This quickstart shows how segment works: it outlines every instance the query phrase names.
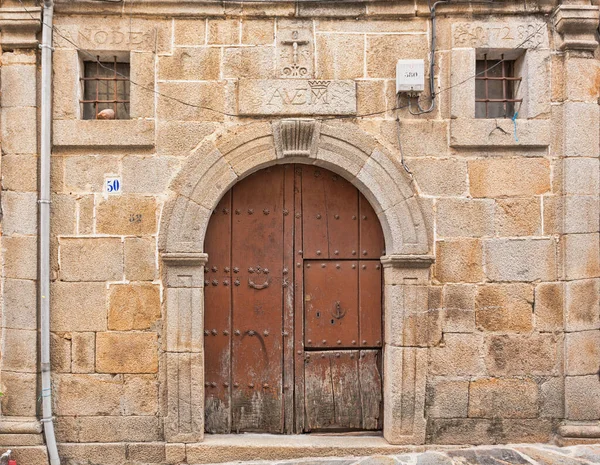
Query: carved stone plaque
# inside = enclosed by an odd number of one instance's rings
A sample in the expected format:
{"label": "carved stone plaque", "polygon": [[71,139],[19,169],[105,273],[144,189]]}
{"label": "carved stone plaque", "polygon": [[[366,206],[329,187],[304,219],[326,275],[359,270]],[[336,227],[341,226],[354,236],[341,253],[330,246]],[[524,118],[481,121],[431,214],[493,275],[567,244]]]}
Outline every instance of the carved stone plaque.
{"label": "carved stone plaque", "polygon": [[467,23],[455,23],[452,27],[452,34],[453,46],[458,47],[489,48],[503,49],[520,48],[549,48],[547,29],[545,23],[536,21],[528,22],[519,22],[515,21],[507,22],[482,22],[472,21]]}
{"label": "carved stone plaque", "polygon": [[276,46],[277,48],[277,69],[278,77],[285,78],[300,78],[309,79],[314,77],[314,72],[313,59],[314,55],[313,32],[313,25],[312,21],[300,20],[282,20],[278,22]]}
{"label": "carved stone plaque", "polygon": [[278,80],[239,80],[239,115],[347,115],[356,114],[356,90],[354,81],[346,80],[321,80],[282,79]]}
{"label": "carved stone plaque", "polygon": [[102,22],[93,17],[79,17],[75,20],[68,16],[57,17],[55,28],[58,33],[54,38],[56,48],[66,49],[79,48],[90,52],[99,51],[110,56],[110,50],[129,51],[154,51],[163,53],[171,49],[171,22],[162,20],[131,19],[116,17],[107,18]]}

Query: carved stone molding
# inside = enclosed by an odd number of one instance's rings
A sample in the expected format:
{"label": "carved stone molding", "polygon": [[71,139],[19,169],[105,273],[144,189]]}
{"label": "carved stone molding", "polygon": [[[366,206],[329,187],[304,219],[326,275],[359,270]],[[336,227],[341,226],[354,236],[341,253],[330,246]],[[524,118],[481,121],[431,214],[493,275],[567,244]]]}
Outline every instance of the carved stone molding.
{"label": "carved stone molding", "polygon": [[409,255],[394,254],[381,257],[381,261],[384,267],[403,268],[428,268],[434,263],[435,257],[431,255]]}
{"label": "carved stone molding", "polygon": [[567,422],[559,427],[558,432],[561,438],[572,438],[593,439],[600,438],[600,425],[596,422]]}
{"label": "carved stone molding", "polygon": [[559,35],[558,49],[564,50],[594,51],[598,45],[596,37],[596,33],[599,23],[599,10],[597,5],[581,5],[561,4],[555,11],[553,15],[554,24]]}
{"label": "carved stone molding", "polygon": [[203,266],[207,263],[208,259],[208,254],[199,252],[181,253],[176,253],[172,252],[162,254],[162,258],[164,263],[170,266]]}
{"label": "carved stone molding", "polygon": [[[160,229],[159,246],[161,251],[172,253],[196,252],[203,249],[204,236],[212,210],[222,196],[237,180],[261,168],[281,162],[284,157],[280,131],[275,128],[279,123],[253,123],[235,129],[221,136],[216,144],[211,140],[204,141],[187,159],[186,164],[171,184],[171,188],[177,195],[165,207]],[[315,124],[313,131],[313,157],[307,157],[305,163],[315,163],[348,179],[361,191],[376,210],[384,231],[386,250],[389,254],[425,254],[430,250],[424,216],[414,191],[413,183],[394,155],[354,124],[321,122]],[[287,157],[302,162],[302,157]]]}
{"label": "carved stone molding", "polygon": [[8,51],[16,49],[24,49],[37,47],[38,43],[36,36],[41,27],[39,19],[41,19],[41,7],[29,6],[25,12],[23,8],[4,8],[0,9],[0,28],[1,34],[0,45],[3,51]]}
{"label": "carved stone molding", "polygon": [[41,422],[37,418],[33,417],[7,416],[2,416],[0,419],[0,434],[23,434],[27,435],[32,434],[38,434],[42,432]]}
{"label": "carved stone molding", "polygon": [[291,119],[274,123],[273,128],[273,132],[278,158],[295,157],[316,157],[316,153],[320,134],[320,122],[313,120]]}

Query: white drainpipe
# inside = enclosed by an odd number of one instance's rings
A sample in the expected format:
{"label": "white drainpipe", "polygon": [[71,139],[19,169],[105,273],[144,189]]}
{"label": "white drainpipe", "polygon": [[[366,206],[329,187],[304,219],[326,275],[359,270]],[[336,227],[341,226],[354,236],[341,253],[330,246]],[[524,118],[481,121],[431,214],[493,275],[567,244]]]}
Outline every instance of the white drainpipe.
{"label": "white drainpipe", "polygon": [[52,120],[52,72],[53,0],[44,0],[42,30],[41,56],[42,60],[41,89],[41,142],[39,216],[39,232],[40,246],[39,269],[39,297],[41,333],[40,338],[41,342],[42,412],[42,420],[48,454],[51,465],[60,465],[54,429],[52,409],[51,386],[50,337],[50,202],[51,198],[50,189],[51,124]]}

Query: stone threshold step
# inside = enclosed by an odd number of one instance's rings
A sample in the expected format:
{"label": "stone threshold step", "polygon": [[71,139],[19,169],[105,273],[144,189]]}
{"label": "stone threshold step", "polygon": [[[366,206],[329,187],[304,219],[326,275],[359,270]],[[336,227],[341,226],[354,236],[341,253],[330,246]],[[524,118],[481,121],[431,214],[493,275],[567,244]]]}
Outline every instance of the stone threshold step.
{"label": "stone threshold step", "polygon": [[317,457],[350,457],[378,455],[387,455],[412,452],[421,452],[434,448],[438,450],[445,450],[456,449],[458,446],[421,446],[391,445],[380,435],[362,435],[319,434],[285,435],[255,434],[248,433],[231,435],[206,435],[202,443],[186,444],[186,450],[188,463],[199,464],[205,464],[229,462],[242,462],[260,460],[282,460]]}

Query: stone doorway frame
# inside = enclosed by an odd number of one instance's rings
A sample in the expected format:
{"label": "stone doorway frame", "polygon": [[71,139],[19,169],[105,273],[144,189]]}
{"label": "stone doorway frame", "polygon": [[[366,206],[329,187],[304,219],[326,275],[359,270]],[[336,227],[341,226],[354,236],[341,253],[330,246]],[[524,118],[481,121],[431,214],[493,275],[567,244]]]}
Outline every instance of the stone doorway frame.
{"label": "stone doorway frame", "polygon": [[377,213],[384,233],[386,254],[381,260],[384,267],[384,360],[383,364],[384,438],[392,444],[424,444],[426,427],[424,407],[427,360],[427,335],[422,335],[428,313],[429,269],[433,263],[424,218],[418,203],[413,181],[393,154],[354,124],[303,119],[287,119],[270,123],[260,122],[247,124],[202,142],[192,153],[170,187],[175,194],[163,211],[159,238],[165,290],[165,312],[162,342],[162,368],[165,439],[169,442],[200,442],[204,436],[204,380],[203,347],[204,267],[208,257],[203,251],[204,237],[212,211],[220,199],[237,181],[262,168],[281,163],[300,163],[321,166],[344,177],[363,193]]}

